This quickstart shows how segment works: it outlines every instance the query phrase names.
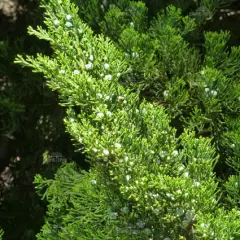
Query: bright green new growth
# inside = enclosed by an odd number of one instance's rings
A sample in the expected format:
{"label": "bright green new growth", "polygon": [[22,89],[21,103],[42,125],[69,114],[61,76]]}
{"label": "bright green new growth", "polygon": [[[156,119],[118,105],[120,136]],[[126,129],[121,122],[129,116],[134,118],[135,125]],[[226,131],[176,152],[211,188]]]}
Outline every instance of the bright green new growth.
{"label": "bright green new growth", "polygon": [[[194,133],[186,130],[180,137],[176,138],[176,130],[170,126],[170,119],[161,106],[144,101],[140,101],[138,93],[124,87],[119,83],[136,66],[126,59],[124,52],[116,48],[110,39],[101,35],[95,36],[90,28],[79,19],[77,8],[67,0],[59,1],[53,0],[44,4],[46,11],[45,23],[49,29],[45,30],[40,27],[36,30],[29,28],[29,33],[50,42],[55,54],[49,57],[38,54],[35,58],[29,56],[25,58],[18,56],[16,61],[24,66],[32,67],[36,72],[42,72],[48,80],[48,86],[59,93],[61,105],[67,108],[66,129],[71,135],[79,150],[84,151],[92,167],[89,173],[79,170],[73,163],[65,164],[56,172],[55,180],[44,179],[38,174],[35,179],[36,188],[49,202],[47,219],[37,239],[169,239],[237,239],[240,235],[240,212],[234,209],[228,211],[218,205],[218,184],[212,170],[218,158],[209,138],[195,138]],[[157,50],[160,55],[170,54],[164,51],[165,44],[184,44],[180,36],[176,37],[176,29],[169,26],[168,19],[164,20],[158,17],[150,31],[161,37],[145,43],[149,36],[130,28],[124,29],[120,34],[119,44],[125,50],[128,46],[133,36],[140,40],[136,42],[135,53],[141,54],[141,49],[149,49],[156,43],[160,44]],[[178,86],[169,84],[168,91],[173,94],[184,86],[185,82],[181,79],[182,65],[172,62],[173,66],[167,66],[169,61],[160,63],[162,67],[167,67],[177,73],[176,81]],[[150,50],[144,56],[146,63],[154,66],[159,61]],[[185,17],[185,30],[178,30],[178,34],[184,34],[192,30],[194,23]],[[171,40],[167,41],[156,29],[159,23],[163,24],[163,30],[169,34]],[[189,56],[194,52],[188,49],[186,43],[184,52],[179,46],[179,58]],[[210,80],[214,78],[216,70],[206,66],[205,74]],[[170,8],[170,17],[180,18],[178,11],[174,8]],[[202,102],[217,108],[216,103],[203,97]],[[216,53],[209,52],[207,60],[214,66],[215,62],[210,57]],[[150,70],[143,75],[149,80],[152,76]],[[113,16],[120,10],[113,8]],[[224,86],[226,79],[222,78],[220,83]],[[179,99],[185,99],[186,92],[183,96],[179,95]],[[234,200],[229,194],[229,202]],[[230,188],[231,181],[225,186]],[[150,66],[146,66],[144,72]]]}

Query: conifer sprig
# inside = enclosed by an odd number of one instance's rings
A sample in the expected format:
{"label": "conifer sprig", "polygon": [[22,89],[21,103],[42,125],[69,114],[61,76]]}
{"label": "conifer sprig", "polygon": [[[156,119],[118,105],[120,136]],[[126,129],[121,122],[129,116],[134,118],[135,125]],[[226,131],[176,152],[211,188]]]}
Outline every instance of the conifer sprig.
{"label": "conifer sprig", "polygon": [[[67,0],[58,1],[54,0],[48,2],[43,1],[43,5],[46,9],[45,22],[47,30],[40,28],[36,30],[29,28],[29,33],[50,42],[55,53],[50,58],[39,54],[35,57],[26,57],[18,56],[16,62],[42,73],[48,80],[48,86],[59,93],[60,102],[66,109],[68,115],[65,119],[66,129],[80,148],[85,152],[92,167],[90,173],[81,172],[72,164],[66,164],[56,173],[54,182],[36,176],[35,181],[40,191],[48,184],[46,195],[49,202],[47,221],[37,239],[76,239],[148,239],[216,239],[236,239],[240,233],[240,227],[239,212],[234,209],[227,212],[218,205],[218,186],[213,170],[218,157],[211,143],[211,139],[205,138],[196,138],[194,133],[186,130],[180,137],[176,139],[176,130],[170,126],[170,119],[161,105],[140,101],[138,93],[122,86],[119,82],[131,68],[131,62],[127,61],[124,52],[116,48],[110,39],[100,35],[95,36],[89,27],[80,20],[77,8]],[[217,106],[216,100],[211,100],[212,108]],[[222,224],[228,227],[229,231],[223,231]],[[227,215],[233,222],[227,220],[223,215]],[[170,85],[169,89],[174,93],[174,87]],[[168,31],[174,30],[166,25]]]}

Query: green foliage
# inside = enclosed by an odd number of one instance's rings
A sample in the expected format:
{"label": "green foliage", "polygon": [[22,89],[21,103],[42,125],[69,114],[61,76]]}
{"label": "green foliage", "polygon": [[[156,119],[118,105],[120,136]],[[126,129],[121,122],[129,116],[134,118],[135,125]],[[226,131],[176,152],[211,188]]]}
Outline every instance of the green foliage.
{"label": "green foliage", "polygon": [[196,236],[201,236],[200,240],[201,239],[224,239],[238,239],[240,230],[239,227],[239,211],[235,210],[228,212],[222,209],[218,209],[215,216],[214,217],[211,215],[207,214],[203,216],[204,215],[199,215],[199,223],[197,223],[196,234]]}
{"label": "green foliage", "polygon": [[[228,35],[224,33],[217,34],[205,33],[207,53],[204,62],[200,65],[200,57],[195,49],[189,47],[183,36],[195,29],[195,23],[191,18],[181,16],[181,11],[172,6],[167,8],[166,14],[162,11],[152,23],[149,31],[145,29],[143,13],[148,12],[142,3],[129,3],[132,16],[137,16],[129,28],[127,24],[129,15],[127,11],[113,6],[106,15],[105,22],[101,23],[102,29],[111,35],[117,27],[120,39],[115,44],[108,38],[101,35],[94,35],[92,30],[78,17],[78,8],[67,0],[42,2],[46,10],[45,19],[47,30],[40,27],[35,30],[29,27],[29,33],[50,42],[54,53],[51,57],[40,54],[24,57],[19,55],[15,62],[44,74],[48,86],[59,94],[60,104],[66,108],[67,115],[64,120],[67,129],[79,150],[85,153],[91,166],[89,173],[80,170],[73,163],[65,164],[56,172],[54,181],[35,175],[36,190],[49,202],[46,220],[38,239],[74,239],[220,239],[227,240],[240,238],[240,218],[237,199],[239,178],[234,174],[225,185],[227,198],[231,205],[225,208],[221,206],[221,197],[222,191],[215,176],[214,168],[219,159],[220,147],[226,143],[222,140],[230,136],[223,133],[227,122],[222,123],[238,107],[237,103],[225,98],[230,95],[236,99],[238,85],[228,76],[224,75],[224,67],[219,67],[219,57],[228,56],[224,48]],[[138,96],[143,89],[166,101],[169,106],[165,109],[155,102],[150,103]],[[176,129],[171,126],[171,119],[180,115],[187,128],[176,136]],[[208,132],[211,138],[202,137],[201,129]],[[123,17],[117,23],[115,14]],[[132,84],[127,86],[129,77]],[[148,65],[152,68],[148,73]],[[232,94],[233,89],[236,95]]]}
{"label": "green foliage", "polygon": [[147,17],[146,19],[147,9],[144,3],[140,2],[129,2],[129,6],[124,9],[121,5],[121,8],[118,7],[114,5],[108,10],[104,16],[104,20],[100,24],[101,28],[101,32],[108,36],[116,41],[117,41],[120,35],[123,31],[125,29],[128,27],[134,26],[134,30],[135,29],[140,32],[144,31],[147,26],[146,27],[147,21],[146,23]]}
{"label": "green foliage", "polygon": [[[225,136],[231,127],[231,123],[238,115],[239,109],[239,85],[237,82],[239,71],[239,47],[227,48],[227,42],[230,36],[228,32],[208,32],[204,33],[205,41],[203,50],[190,46],[186,40],[193,37],[196,32],[197,26],[193,18],[187,16],[183,17],[180,9],[170,6],[164,12],[163,9],[150,24],[150,28],[143,24],[141,29],[137,29],[134,24],[131,26],[126,26],[115,20],[116,24],[111,26],[112,21],[107,12],[104,22],[109,26],[108,32],[117,33],[115,37],[109,36],[115,41],[116,46],[126,53],[126,60],[131,67],[128,69],[127,76],[122,77],[121,83],[141,92],[144,97],[149,98],[167,107],[166,110],[174,121],[174,125],[180,130],[184,127],[194,130],[200,135],[206,136],[213,136],[218,150],[221,154],[221,158],[227,158],[231,157],[230,150],[224,148],[227,144],[225,140]],[[214,8],[218,6],[217,2],[209,2],[205,5],[214,5]],[[198,53],[204,51],[204,58]],[[103,29],[103,34],[108,35],[108,33]],[[120,14],[126,14],[123,9]],[[118,36],[118,30],[123,33]]]}
{"label": "green foliage", "polygon": [[0,229],[0,240],[2,240],[2,237],[4,233],[2,229]]}
{"label": "green foliage", "polygon": [[[195,29],[195,24],[193,20],[188,17],[181,17],[181,11],[172,6],[170,6],[166,11],[166,16],[163,10],[158,16],[151,25],[149,31],[145,31],[145,25],[139,30],[135,27],[134,23],[132,27],[126,27],[120,35],[120,39],[116,34],[116,39],[118,38],[117,46],[126,53],[126,59],[131,66],[126,77],[122,79],[124,84],[130,84],[134,89],[138,89],[157,97],[161,102],[166,100],[162,93],[166,90],[167,97],[169,106],[170,106],[169,111],[178,115],[182,112],[181,107],[188,99],[188,95],[187,91],[183,91],[185,83],[183,82],[183,78],[190,78],[193,72],[198,70],[199,60],[196,49],[188,49],[188,43],[184,40],[184,36]],[[119,26],[114,26],[109,32],[118,32]],[[105,22],[109,23],[113,22],[106,13]],[[177,86],[175,87],[168,81],[176,82]],[[181,86],[180,91],[176,89]],[[180,103],[178,99],[184,100]],[[167,92],[169,87],[169,93]]]}
{"label": "green foliage", "polygon": [[215,9],[228,6],[230,3],[230,1],[228,0],[201,0],[199,1],[200,6],[204,6],[208,8],[209,10],[214,11]]}
{"label": "green foliage", "polygon": [[112,39],[117,40],[120,35],[125,28],[126,28],[129,23],[129,20],[126,12],[120,11],[122,10],[117,7],[115,7],[111,9],[106,13],[106,18],[110,20],[108,22],[104,22],[106,21],[100,23],[101,25],[101,30],[109,35]]}
{"label": "green foliage", "polygon": [[35,182],[40,190],[48,185],[47,192],[44,193],[50,203],[48,207],[48,213],[51,217],[38,235],[38,239],[69,239],[69,237],[72,239],[115,239],[137,239],[129,231],[130,226],[127,225],[127,220],[130,218],[127,206],[123,206],[123,201],[110,191],[108,187],[100,184],[102,176],[96,171],[85,172],[78,169],[75,164],[69,164],[60,168],[55,176],[55,180],[47,180],[38,175],[35,178]]}
{"label": "green foliage", "polygon": [[239,187],[240,180],[240,176],[238,175],[233,175],[229,177],[228,181],[225,185],[227,193],[227,200],[230,204],[231,207],[236,207],[239,211],[240,207],[240,202],[239,198],[240,192],[240,185]]}

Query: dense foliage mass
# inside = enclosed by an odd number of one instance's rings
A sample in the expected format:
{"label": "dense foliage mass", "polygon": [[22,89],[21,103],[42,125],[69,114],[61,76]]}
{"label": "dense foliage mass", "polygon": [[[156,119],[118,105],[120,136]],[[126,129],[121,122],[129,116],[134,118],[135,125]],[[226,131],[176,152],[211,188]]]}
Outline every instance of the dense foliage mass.
{"label": "dense foliage mass", "polygon": [[[67,111],[64,120],[67,131],[71,136],[77,151],[84,153],[91,167],[89,171],[83,171],[79,165],[72,162],[63,164],[57,171],[53,179],[37,174],[34,181],[38,194],[48,202],[47,217],[37,239],[154,239],[222,239],[240,239],[240,207],[239,196],[240,190],[239,159],[239,114],[240,86],[238,82],[240,74],[240,48],[226,45],[230,37],[229,32],[221,31],[217,32],[203,31],[204,23],[212,17],[216,9],[226,3],[225,1],[188,1],[181,10],[182,1],[178,1],[178,5],[159,4],[153,11],[154,1],[147,2],[124,0],[119,1],[79,0],[72,3],[68,0],[41,1],[45,11],[45,27],[29,28],[29,34],[48,41],[53,51],[51,56],[39,52],[35,57],[19,55],[14,61],[44,75],[50,88],[58,94],[60,105]],[[201,46],[195,44],[199,37],[204,39]]]}

